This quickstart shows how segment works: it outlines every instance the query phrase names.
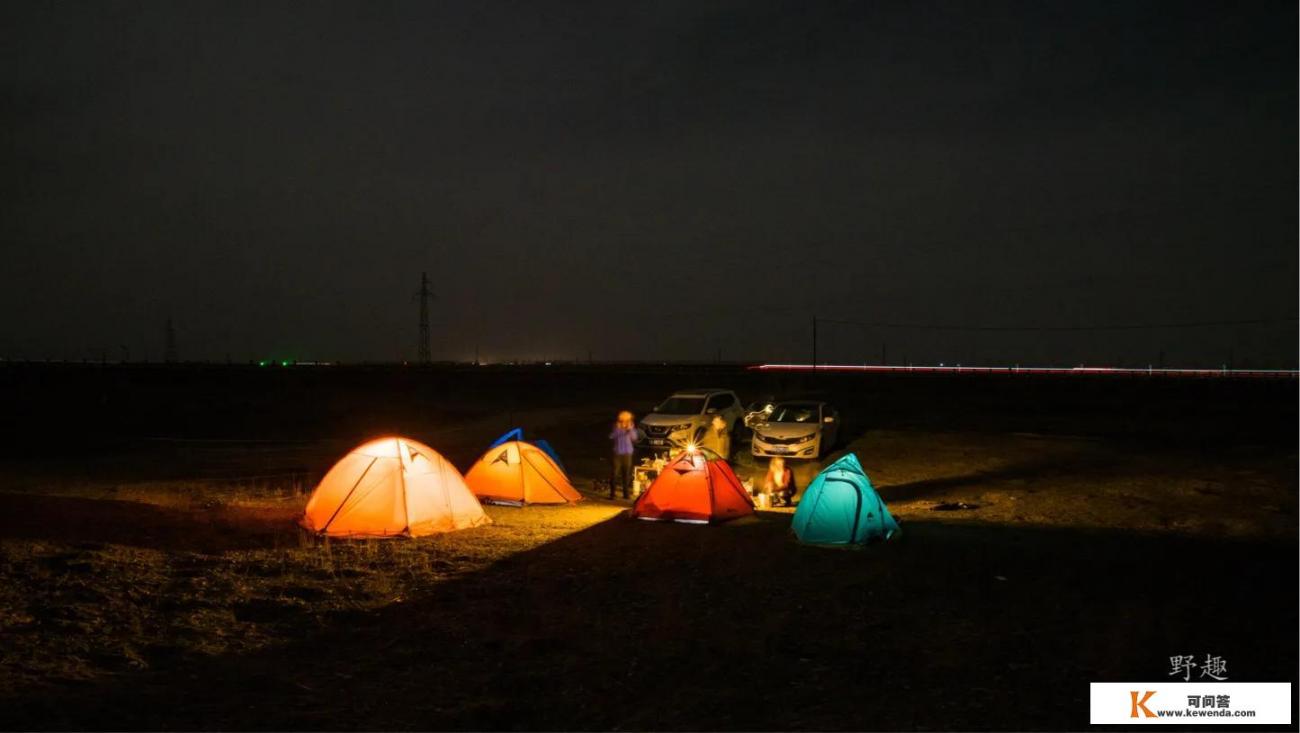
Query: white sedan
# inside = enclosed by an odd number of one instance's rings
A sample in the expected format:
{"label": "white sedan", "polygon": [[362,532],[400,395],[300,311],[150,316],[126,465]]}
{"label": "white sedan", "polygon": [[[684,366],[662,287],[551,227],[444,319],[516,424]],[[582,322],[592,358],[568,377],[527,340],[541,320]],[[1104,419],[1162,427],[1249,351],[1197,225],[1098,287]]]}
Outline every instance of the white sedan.
{"label": "white sedan", "polygon": [[829,403],[804,401],[776,403],[767,417],[754,421],[751,451],[754,456],[766,457],[815,458],[830,450],[836,444],[840,419],[838,412]]}

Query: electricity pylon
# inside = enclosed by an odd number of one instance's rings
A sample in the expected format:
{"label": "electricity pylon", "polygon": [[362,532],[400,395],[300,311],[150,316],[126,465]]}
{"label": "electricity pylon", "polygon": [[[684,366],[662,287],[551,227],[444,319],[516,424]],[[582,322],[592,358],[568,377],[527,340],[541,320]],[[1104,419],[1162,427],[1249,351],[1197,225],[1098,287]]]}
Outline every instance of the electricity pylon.
{"label": "electricity pylon", "polygon": [[171,317],[168,317],[165,326],[165,346],[164,361],[167,363],[175,363],[177,360],[177,353],[176,336]]}
{"label": "electricity pylon", "polygon": [[427,273],[422,272],[420,289],[417,295],[420,301],[418,356],[418,362],[422,364],[429,364],[431,360],[429,316],[429,303],[432,299]]}

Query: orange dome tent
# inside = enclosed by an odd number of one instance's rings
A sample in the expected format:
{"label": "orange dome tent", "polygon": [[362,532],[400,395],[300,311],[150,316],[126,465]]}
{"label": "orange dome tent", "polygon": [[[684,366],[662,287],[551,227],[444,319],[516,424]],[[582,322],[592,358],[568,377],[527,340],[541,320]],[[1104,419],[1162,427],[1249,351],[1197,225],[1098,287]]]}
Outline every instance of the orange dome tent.
{"label": "orange dome tent", "polygon": [[479,502],[469,490],[457,469],[430,447],[406,438],[389,437],[369,442],[355,449],[334,465],[321,481],[309,500],[301,523],[310,530],[330,536],[359,537],[420,536],[468,528],[490,523]]}
{"label": "orange dome tent", "polygon": [[702,524],[725,521],[754,513],[753,503],[728,463],[720,458],[712,458],[695,451],[685,451],[666,465],[644,494],[637,499],[631,510],[631,517],[655,521],[673,521]]}
{"label": "orange dome tent", "polygon": [[473,465],[466,475],[466,483],[474,495],[487,502],[513,504],[555,504],[580,501],[581,496],[552,458],[539,447],[525,441],[510,441],[491,448]]}

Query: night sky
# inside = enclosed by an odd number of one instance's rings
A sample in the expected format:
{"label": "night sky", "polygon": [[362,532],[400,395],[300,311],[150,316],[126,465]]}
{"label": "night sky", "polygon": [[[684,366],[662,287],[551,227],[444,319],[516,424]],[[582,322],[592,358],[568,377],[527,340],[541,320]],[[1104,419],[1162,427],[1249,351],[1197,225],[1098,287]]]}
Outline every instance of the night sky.
{"label": "night sky", "polygon": [[[1294,2],[769,3],[259,2],[7,2],[0,6],[0,243],[0,358],[162,359],[165,319],[173,318],[180,358],[242,361],[270,356],[345,361],[414,359],[420,271],[434,278],[433,357],[487,359],[808,360],[811,317],[921,325],[1062,327],[1296,318],[1297,310],[1297,10]],[[945,331],[822,326],[822,360],[912,362],[1062,364],[1201,365],[1296,366],[1296,323],[1140,331]]]}

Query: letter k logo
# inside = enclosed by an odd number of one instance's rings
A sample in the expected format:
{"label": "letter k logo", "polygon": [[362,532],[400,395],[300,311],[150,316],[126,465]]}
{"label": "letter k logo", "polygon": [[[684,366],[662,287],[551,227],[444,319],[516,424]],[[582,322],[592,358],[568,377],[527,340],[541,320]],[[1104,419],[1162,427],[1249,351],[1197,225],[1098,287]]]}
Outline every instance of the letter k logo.
{"label": "letter k logo", "polygon": [[1138,711],[1140,707],[1144,717],[1149,718],[1158,717],[1148,709],[1145,704],[1155,693],[1155,691],[1146,691],[1139,701],[1138,691],[1130,691],[1132,705],[1130,718],[1139,718]]}

